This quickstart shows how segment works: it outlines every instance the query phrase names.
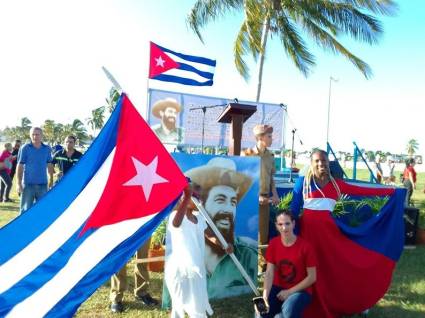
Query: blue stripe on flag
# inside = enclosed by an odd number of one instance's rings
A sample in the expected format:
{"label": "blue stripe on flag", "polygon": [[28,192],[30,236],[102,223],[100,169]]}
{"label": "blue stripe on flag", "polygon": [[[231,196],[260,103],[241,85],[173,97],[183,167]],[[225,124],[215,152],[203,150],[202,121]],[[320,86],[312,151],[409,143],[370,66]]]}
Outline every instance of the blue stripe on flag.
{"label": "blue stripe on flag", "polygon": [[161,46],[155,43],[156,46],[165,52],[167,52],[175,55],[179,57],[188,61],[199,63],[207,65],[214,67],[216,66],[216,61],[211,59],[206,58],[197,56],[189,55],[184,54],[180,53],[174,51]]}
{"label": "blue stripe on flag", "polygon": [[178,69],[182,70],[189,71],[193,72],[207,79],[213,79],[214,73],[209,72],[201,71],[192,66],[191,65],[179,62],[179,67]]}
{"label": "blue stripe on flag", "polygon": [[213,80],[209,80],[204,82],[200,82],[192,79],[181,77],[175,76],[173,75],[161,74],[151,78],[153,79],[162,81],[180,83],[180,84],[196,86],[209,86],[213,85]]}
{"label": "blue stripe on flag", "polygon": [[113,274],[117,272],[126,264],[128,260],[144,243],[151,235],[155,229],[170,212],[177,202],[179,197],[166,208],[166,209],[159,213],[150,221],[143,226],[134,234],[119,245],[101,261],[98,265],[85,275],[77,285],[59,302],[52,309],[45,317],[51,318],[71,316],[75,313],[82,302],[95,292],[100,284],[94,282],[103,282],[109,279]]}
{"label": "blue stripe on flag", "polygon": [[[123,98],[122,95],[113,113],[99,135],[81,159],[64,177],[61,181],[30,209],[22,215],[0,229],[0,265],[4,263],[24,248],[39,236],[50,224],[54,222],[73,201],[84,188],[98,170],[115,146],[117,134],[117,130]],[[13,244],[10,243],[13,238]]]}

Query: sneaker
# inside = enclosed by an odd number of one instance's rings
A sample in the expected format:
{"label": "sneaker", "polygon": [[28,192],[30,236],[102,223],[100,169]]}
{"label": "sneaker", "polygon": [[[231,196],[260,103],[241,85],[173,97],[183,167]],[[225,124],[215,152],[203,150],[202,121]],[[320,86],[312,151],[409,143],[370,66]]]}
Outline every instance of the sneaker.
{"label": "sneaker", "polygon": [[4,199],[3,202],[13,202],[15,201],[9,198],[6,199]]}
{"label": "sneaker", "polygon": [[114,313],[120,313],[124,311],[124,307],[122,302],[118,301],[119,302],[112,302],[111,307],[110,305],[110,310]]}
{"label": "sneaker", "polygon": [[151,297],[149,293],[148,293],[144,295],[135,295],[135,299],[141,301],[144,305],[151,306],[155,306],[159,304],[157,300]]}

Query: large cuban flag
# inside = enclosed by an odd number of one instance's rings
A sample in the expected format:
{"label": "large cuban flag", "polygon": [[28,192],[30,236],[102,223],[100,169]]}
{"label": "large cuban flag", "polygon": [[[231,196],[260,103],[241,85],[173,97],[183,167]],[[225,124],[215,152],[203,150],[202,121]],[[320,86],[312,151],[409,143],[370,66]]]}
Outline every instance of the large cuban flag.
{"label": "large cuban flag", "polygon": [[32,208],[0,230],[0,317],[69,317],[73,315],[81,303],[91,295],[103,282],[120,269],[149,236],[171,209],[187,182],[181,171],[126,96],[123,94],[105,127],[77,165]]}

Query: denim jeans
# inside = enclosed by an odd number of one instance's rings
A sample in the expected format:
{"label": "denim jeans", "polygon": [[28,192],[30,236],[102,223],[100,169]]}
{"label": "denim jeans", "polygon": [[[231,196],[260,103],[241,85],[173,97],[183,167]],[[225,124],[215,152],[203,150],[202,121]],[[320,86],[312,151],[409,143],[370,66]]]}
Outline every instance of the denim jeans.
{"label": "denim jeans", "polygon": [[47,184],[32,184],[30,185],[24,185],[23,191],[21,194],[20,207],[20,211],[21,215],[23,213],[34,205],[34,203],[38,201],[47,191]]}
{"label": "denim jeans", "polygon": [[11,192],[12,182],[10,176],[6,170],[7,169],[3,169],[1,170],[0,171],[0,201],[10,199],[9,196],[10,190]]}
{"label": "denim jeans", "polygon": [[308,293],[304,291],[298,292],[292,294],[283,302],[278,299],[277,295],[283,288],[273,285],[270,292],[268,299],[269,305],[270,306],[268,314],[261,317],[266,318],[272,318],[276,315],[280,313],[280,318],[301,318],[304,310],[310,303],[313,297]]}

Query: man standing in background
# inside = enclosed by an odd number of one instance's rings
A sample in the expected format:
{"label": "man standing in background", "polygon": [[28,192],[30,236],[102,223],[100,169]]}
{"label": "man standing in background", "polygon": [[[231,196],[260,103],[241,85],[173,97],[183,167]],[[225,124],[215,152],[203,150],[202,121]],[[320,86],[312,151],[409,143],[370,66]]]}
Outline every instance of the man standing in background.
{"label": "man standing in background", "polygon": [[[272,135],[273,133],[273,126],[259,124],[255,126],[253,130],[256,140],[256,145],[252,148],[247,149],[242,152],[241,156],[259,156],[261,159],[260,184],[259,205],[259,245],[268,245],[270,210],[270,203],[275,204],[280,203],[273,176],[276,171],[275,166],[274,156],[268,149],[271,145],[273,141]],[[260,249],[261,255],[265,257],[265,249]],[[264,271],[265,269],[265,265],[258,269]]]}
{"label": "man standing in background", "polygon": [[[49,146],[42,143],[42,129],[38,127],[32,127],[30,133],[31,143],[25,144],[20,150],[18,155],[17,172],[17,191],[20,196],[20,212],[21,214],[33,206],[33,204],[41,198],[53,184],[53,170],[51,153],[51,149]],[[47,178],[46,169],[49,175],[49,181]]]}
{"label": "man standing in background", "polygon": [[82,153],[75,149],[76,137],[72,135],[68,135],[65,140],[65,149],[60,150],[55,153],[53,157],[52,163],[53,167],[58,164],[59,171],[57,175],[58,181],[65,174],[78,162],[82,155]]}

